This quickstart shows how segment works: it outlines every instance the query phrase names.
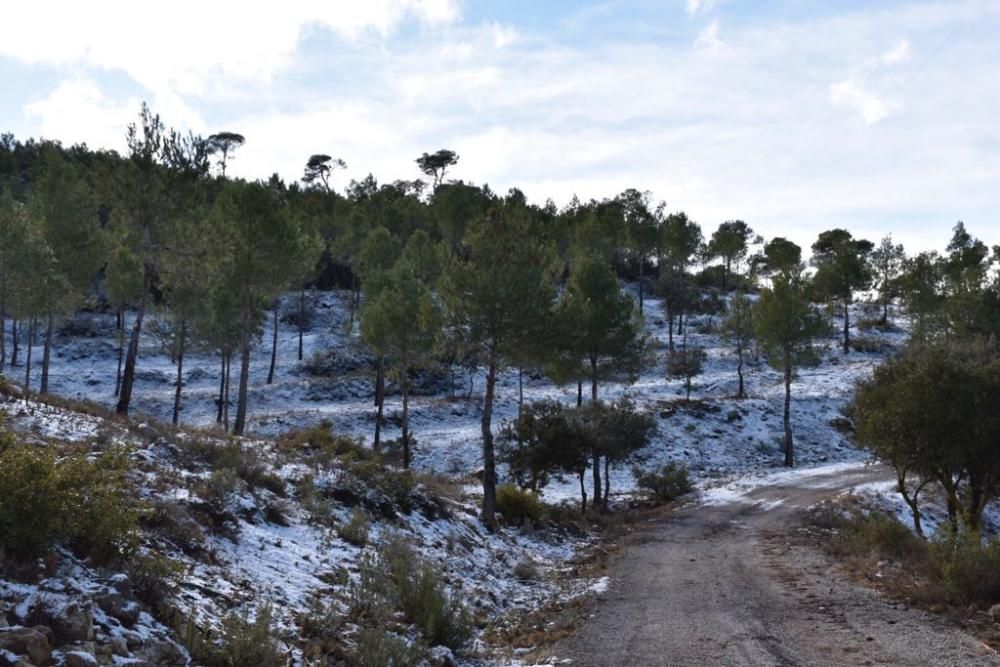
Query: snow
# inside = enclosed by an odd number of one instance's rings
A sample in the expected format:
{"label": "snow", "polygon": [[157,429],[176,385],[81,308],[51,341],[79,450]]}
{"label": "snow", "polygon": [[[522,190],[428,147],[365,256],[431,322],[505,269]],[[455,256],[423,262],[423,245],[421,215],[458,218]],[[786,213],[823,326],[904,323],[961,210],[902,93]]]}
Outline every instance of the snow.
{"label": "snow", "polygon": [[[880,354],[839,353],[834,332],[823,344],[820,365],[800,370],[792,383],[792,421],[799,469],[784,471],[781,452],[783,387],[781,375],[762,364],[749,363],[745,371],[748,398],[736,399],[736,356],[717,334],[718,317],[691,316],[688,344],[702,347],[709,354],[703,374],[695,379],[690,403],[685,400],[682,381],[666,379],[663,364],[667,342],[658,299],[646,299],[646,326],[659,360],[632,385],[609,382],[598,386],[601,400],[627,396],[657,416],[658,433],[644,453],[645,470],[673,461],[687,465],[706,504],[745,502],[753,489],[828,475],[863,464],[867,458],[842,431],[842,411],[856,382],[868,375],[881,358]],[[567,576],[570,561],[589,540],[503,528],[494,534],[483,529],[474,508],[482,488],[468,477],[481,467],[480,418],[483,374],[457,374],[457,398],[448,397],[447,378],[438,392],[411,398],[411,428],[416,438],[414,468],[453,476],[464,493],[445,516],[429,517],[418,511],[402,513],[393,521],[373,520],[370,550],[395,533],[441,569],[445,580],[486,622],[499,622],[552,601],[607,591],[609,579],[582,580]],[[356,576],[362,549],[344,541],[332,527],[317,525],[297,502],[290,502],[285,526],[264,521],[262,509],[271,496],[240,490],[228,501],[235,523],[228,532],[207,535],[204,547],[211,558],[194,558],[162,543],[156,546],[186,567],[174,600],[205,626],[217,627],[228,612],[271,602],[280,632],[294,637],[296,618],[314,599],[346,610],[347,581]],[[372,382],[355,332],[347,333],[346,293],[314,293],[315,316],[304,338],[305,360],[331,349],[346,359],[346,370],[325,378],[308,374],[297,361],[298,333],[286,324],[279,331],[279,358],[274,384],[264,384],[270,357],[270,317],[251,358],[250,436],[270,436],[328,419],[334,431],[370,441],[373,429]],[[138,443],[132,454],[145,499],[191,506],[202,502],[193,489],[212,472],[184,465],[175,453],[192,434],[167,432],[155,423],[132,427],[33,401],[16,400],[4,406],[17,430],[47,441]],[[113,316],[92,313],[78,316],[78,325],[89,327],[94,336],[56,337],[49,383],[54,394],[113,407],[117,355]],[[148,326],[142,339],[132,413],[170,421],[175,368]],[[184,425],[214,428],[219,377],[218,359],[196,350],[185,358]],[[279,458],[267,442],[248,440],[246,446],[258,447],[269,470],[291,483],[317,472],[301,462]],[[499,375],[494,427],[517,416],[518,374],[509,368]],[[96,573],[78,564],[48,584],[47,591],[64,587],[63,595],[85,594],[98,584]],[[575,405],[577,387],[560,387],[524,373],[524,401],[554,398]],[[16,613],[22,618],[41,589],[0,580],[0,600],[17,601]],[[577,479],[555,480],[542,493],[549,502],[577,502]],[[611,469],[612,493],[624,499],[636,491],[630,467]],[[390,393],[386,403],[385,439],[398,437],[398,396]],[[533,563],[543,574],[538,581],[521,581],[512,572],[521,561]],[[136,631],[153,635],[167,631],[146,613]],[[896,348],[906,334],[868,333]],[[339,507],[334,517],[341,526],[350,518],[349,508]],[[888,488],[870,487],[864,493],[890,493]],[[286,297],[284,307],[292,309],[297,295]],[[473,385],[470,401],[464,398],[470,378]],[[197,437],[223,437],[208,430]],[[95,610],[99,622],[114,625]]]}
{"label": "snow", "polygon": [[[645,326],[659,358],[632,386],[608,382],[599,386],[599,397],[607,401],[626,395],[658,416],[659,434],[648,450],[647,468],[672,460],[685,463],[697,478],[711,478],[774,468],[780,464],[782,377],[764,364],[750,363],[746,370],[748,399],[736,400],[735,355],[713,330],[720,318],[695,315],[690,318],[689,344],[703,347],[709,353],[704,373],[696,378],[691,404],[684,404],[682,381],[666,379],[663,364],[667,338],[659,299],[645,299]],[[248,430],[266,436],[329,419],[336,432],[357,436],[370,443],[373,431],[372,380],[356,330],[346,333],[348,293],[310,293],[315,309],[312,324],[304,339],[305,361],[330,350],[347,359],[350,370],[328,377],[310,376],[297,361],[298,332],[288,323],[279,326],[277,376],[271,386],[264,383],[270,358],[271,318],[267,318],[252,356]],[[838,461],[860,461],[865,457],[830,423],[837,418],[855,382],[869,373],[881,355],[837,351],[836,325],[827,341],[820,366],[800,369],[793,383],[792,425],[796,434],[798,464],[807,467]],[[411,430],[417,439],[412,462],[416,469],[458,475],[475,472],[481,465],[480,425],[483,373],[457,374],[457,398],[449,398],[446,391],[411,399]],[[93,337],[56,338],[49,383],[56,394],[113,407],[117,355],[113,316],[90,313],[78,316],[78,327],[91,328]],[[175,367],[155,336],[155,315],[143,334],[132,411],[169,421],[172,408]],[[197,427],[214,427],[220,370],[216,356],[196,351],[186,357],[182,422]],[[98,419],[40,414],[31,418],[58,437],[87,439],[100,427]],[[494,429],[517,415],[517,372],[507,368],[498,378]],[[543,378],[524,375],[524,401],[553,398],[575,405],[576,386],[556,387]],[[389,390],[383,438],[398,438],[399,397]],[[577,497],[575,479],[544,489],[546,499],[556,502]],[[635,488],[630,469],[612,470],[612,492],[627,492]],[[863,333],[897,346],[905,339],[905,333],[885,334],[874,331]],[[282,312],[296,309],[297,295],[287,295]],[[465,400],[469,380],[472,384],[472,399]]]}

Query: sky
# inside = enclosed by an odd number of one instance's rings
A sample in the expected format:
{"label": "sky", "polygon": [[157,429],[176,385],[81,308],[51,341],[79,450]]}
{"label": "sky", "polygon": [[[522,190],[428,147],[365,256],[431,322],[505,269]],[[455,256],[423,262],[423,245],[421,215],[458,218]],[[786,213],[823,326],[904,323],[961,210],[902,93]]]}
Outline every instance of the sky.
{"label": "sky", "polygon": [[228,167],[229,174],[251,179],[278,173],[287,180],[299,179],[307,156],[320,152],[344,159],[349,167],[336,175],[336,188],[372,173],[382,182],[420,177],[414,158],[447,147],[461,156],[451,176],[503,191],[516,186],[537,203],[608,197],[630,187],[649,192],[672,211],[683,210],[709,231],[727,219],[743,219],[764,237],[786,236],[807,247],[821,230],[841,226],[873,241],[889,234],[912,250],[943,248],[958,219],[989,244],[1000,239],[1000,0],[883,1],[871,0],[612,0],[592,2],[561,0],[291,0],[272,2],[174,0],[149,13],[127,0],[38,0],[5,4],[0,32],[0,131],[124,151],[125,130],[144,100],[171,126],[205,135],[224,130],[242,133],[247,140]]}

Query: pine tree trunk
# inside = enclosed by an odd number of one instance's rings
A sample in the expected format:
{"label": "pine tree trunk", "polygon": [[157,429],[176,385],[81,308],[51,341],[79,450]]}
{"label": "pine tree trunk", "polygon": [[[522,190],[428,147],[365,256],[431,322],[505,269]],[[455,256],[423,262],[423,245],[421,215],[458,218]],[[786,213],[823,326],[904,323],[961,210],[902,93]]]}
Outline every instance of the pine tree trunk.
{"label": "pine tree trunk", "polygon": [[844,302],[844,323],[843,334],[844,338],[843,347],[843,353],[848,354],[850,350],[850,338],[849,329],[850,321],[849,308],[851,301],[849,295]]}
{"label": "pine tree trunk", "polygon": [[12,348],[10,364],[11,368],[17,366],[18,361],[19,345],[20,332],[24,325],[18,326],[18,320],[14,319],[12,322],[11,332],[12,338]]}
{"label": "pine tree trunk", "polygon": [[231,369],[232,351],[227,349],[225,360],[225,374],[224,376],[225,384],[223,404],[223,420],[224,430],[228,433],[230,426],[229,412],[230,398],[230,385]]}
{"label": "pine tree trunk", "polygon": [[585,515],[587,508],[587,495],[585,481],[585,468],[579,471],[578,475],[581,494],[581,513]]}
{"label": "pine tree trunk", "polygon": [[638,277],[639,289],[638,293],[639,299],[639,311],[640,315],[643,315],[644,303],[644,262],[642,257],[640,257],[639,264]]}
{"label": "pine tree trunk", "polygon": [[276,361],[278,336],[279,314],[279,303],[276,301],[274,308],[273,321],[273,326],[272,345],[270,365],[266,383],[269,385],[273,383]]}
{"label": "pine tree trunk", "polygon": [[410,443],[408,423],[409,415],[408,397],[409,393],[408,388],[408,382],[405,374],[401,384],[402,400],[402,435],[401,435],[403,450],[403,469],[409,469],[411,461]]}
{"label": "pine tree trunk", "polygon": [[519,366],[518,369],[518,419],[522,416],[524,396],[523,391],[523,368]]}
{"label": "pine tree trunk", "polygon": [[225,396],[226,376],[226,354],[223,349],[220,353],[221,364],[220,365],[220,379],[218,396],[217,401],[217,412],[216,423],[222,423],[223,419],[223,405]]}
{"label": "pine tree trunk", "polygon": [[741,345],[738,349],[738,365],[737,369],[738,375],[738,394],[737,398],[745,398],[744,378],[743,369],[744,365],[743,350]]}
{"label": "pine tree trunk", "polygon": [[175,385],[175,392],[172,419],[172,425],[177,426],[179,422],[179,414],[181,406],[183,379],[183,364],[185,351],[187,322],[182,319],[180,326],[177,356],[177,369]]}
{"label": "pine tree trunk", "polygon": [[378,455],[381,450],[381,445],[380,441],[383,416],[385,388],[384,381],[384,359],[379,356],[375,386],[375,405],[376,409],[375,428],[373,443],[373,451]]}
{"label": "pine tree trunk", "polygon": [[5,288],[0,288],[0,374],[4,370],[6,363],[6,311]]}
{"label": "pine tree trunk", "polygon": [[52,340],[54,329],[54,315],[50,310],[47,314],[45,341],[43,352],[42,370],[39,394],[44,395],[48,394],[49,367],[50,367]]}
{"label": "pine tree trunk", "polygon": [[26,402],[30,392],[30,377],[32,360],[33,338],[35,324],[35,320],[33,317],[29,322],[25,369],[25,383],[24,381],[25,397]]}
{"label": "pine tree trunk", "polygon": [[234,420],[233,431],[234,435],[244,435],[246,420],[248,389],[251,340],[251,313],[247,304],[244,312],[240,346],[241,356],[241,362],[236,416]]}
{"label": "pine tree trunk", "polygon": [[117,327],[117,335],[118,341],[116,382],[114,396],[116,397],[120,396],[122,377],[122,371],[124,356],[124,316],[121,309],[119,309],[116,321]]}
{"label": "pine tree trunk", "polygon": [[597,402],[598,392],[597,369],[597,358],[596,354],[591,354],[590,362],[591,368],[591,398],[592,402]]}
{"label": "pine tree trunk", "polygon": [[610,459],[606,456],[604,459],[604,487],[603,506],[605,510],[608,510],[610,493]]}
{"label": "pine tree trunk", "polygon": [[303,340],[305,324],[305,289],[300,289],[300,304],[298,328],[298,351],[297,358],[300,363],[303,359]]}
{"label": "pine tree trunk", "polygon": [[674,317],[674,313],[668,308],[667,322],[668,336],[668,349],[671,353],[674,351],[673,330]]}
{"label": "pine tree trunk", "polygon": [[593,506],[596,508],[602,505],[602,491],[601,468],[601,455],[596,451],[594,451],[592,456],[593,466],[592,475],[593,473],[593,485],[594,489],[593,498]]}
{"label": "pine tree trunk", "polygon": [[494,445],[491,427],[497,368],[497,361],[495,352],[491,350],[489,356],[483,412],[481,422],[481,428],[483,443],[483,459],[484,463],[483,476],[483,498],[482,521],[488,529],[493,530],[496,526],[496,471]]}
{"label": "pine tree trunk", "polygon": [[785,456],[784,463],[785,467],[792,467],[794,464],[793,447],[793,437],[790,420],[791,389],[790,389],[792,373],[792,368],[790,363],[786,363],[784,372],[785,392],[783,421],[784,431],[784,452]]}
{"label": "pine tree trunk", "polygon": [[122,415],[127,415],[129,410],[134,382],[139,342],[145,311],[147,295],[150,289],[151,276],[148,267],[144,274],[144,285],[142,294],[140,298],[127,352],[122,382],[116,412]]}
{"label": "pine tree trunk", "polygon": [[577,406],[578,408],[582,406],[583,398],[582,379],[578,379],[577,384]]}

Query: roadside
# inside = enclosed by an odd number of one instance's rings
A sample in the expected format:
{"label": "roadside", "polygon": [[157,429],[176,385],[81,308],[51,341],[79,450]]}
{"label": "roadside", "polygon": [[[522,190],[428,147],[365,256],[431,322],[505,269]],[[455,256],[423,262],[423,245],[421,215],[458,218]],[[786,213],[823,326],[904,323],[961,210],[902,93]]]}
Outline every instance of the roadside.
{"label": "roadside", "polygon": [[610,569],[610,583],[572,634],[546,651],[524,657],[536,663],[571,659],[576,665],[833,665],[858,664],[920,665],[1000,665],[997,654],[941,617],[881,598],[876,592],[851,582],[830,557],[789,533],[799,523],[802,510],[854,488],[884,479],[886,472],[878,467],[838,466],[832,469],[777,474],[740,494],[708,493],[701,501],[678,510],[669,520],[654,522]]}

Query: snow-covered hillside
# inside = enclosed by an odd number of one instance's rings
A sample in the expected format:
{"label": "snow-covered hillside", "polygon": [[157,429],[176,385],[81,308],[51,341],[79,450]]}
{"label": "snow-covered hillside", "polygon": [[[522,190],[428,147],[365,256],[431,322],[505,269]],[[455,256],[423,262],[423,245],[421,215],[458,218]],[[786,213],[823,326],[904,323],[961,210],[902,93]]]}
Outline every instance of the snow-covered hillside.
{"label": "snow-covered hillside", "polygon": [[[399,539],[441,572],[448,589],[472,612],[477,633],[549,603],[593,590],[596,583],[573,574],[571,563],[590,538],[556,529],[537,531],[507,527],[491,535],[477,520],[478,487],[471,476],[480,466],[479,422],[483,376],[456,372],[453,398],[447,372],[424,373],[411,406],[417,476],[409,477],[374,466],[349,451],[320,460],[308,436],[286,434],[327,421],[333,432],[370,441],[374,423],[371,362],[353,333],[346,333],[346,294],[311,293],[316,312],[305,338],[305,362],[296,361],[298,334],[291,324],[279,328],[278,371],[273,385],[265,385],[271,331],[266,326],[252,360],[249,438],[232,440],[215,428],[218,360],[200,351],[185,359],[184,431],[161,426],[171,413],[175,368],[151,332],[143,337],[131,423],[18,398],[1,405],[13,427],[28,441],[100,451],[121,443],[130,446],[141,503],[155,515],[146,549],[183,565],[160,613],[120,619],[112,613],[135,602],[118,573],[93,569],[65,552],[32,585],[0,581],[0,623],[26,624],[46,605],[55,619],[73,604],[86,606],[87,638],[63,639],[67,651],[78,645],[107,664],[163,654],[182,665],[187,657],[179,632],[218,630],[226,617],[272,606],[275,629],[289,655],[302,659],[304,628],[326,613],[342,620],[338,631],[351,638],[351,596],[367,557]],[[644,453],[646,469],[671,461],[684,462],[701,488],[715,487],[781,468],[782,376],[761,363],[746,369],[747,399],[736,399],[736,356],[718,334],[719,316],[691,316],[687,343],[705,348],[709,358],[687,402],[682,381],[665,378],[666,333],[657,299],[647,299],[645,323],[658,359],[632,386],[609,382],[599,387],[602,400],[627,395],[657,416],[658,434]],[[874,352],[841,353],[835,333],[820,344],[821,364],[800,370],[791,389],[797,464],[803,468],[864,461],[868,456],[852,446],[842,410],[856,380],[868,374],[886,352],[903,344],[904,333],[856,332]],[[112,408],[117,356],[113,316],[82,313],[56,338],[49,384],[55,394]],[[524,373],[524,401],[553,397],[573,405],[577,387],[556,387],[543,377]],[[518,375],[506,369],[499,380],[495,425],[517,415]],[[543,491],[548,502],[576,501],[576,481],[554,482]],[[612,492],[627,496],[636,487],[631,469],[612,470]],[[398,395],[389,393],[385,438],[398,436]],[[479,644],[470,655],[489,658],[492,649]],[[121,604],[105,608],[109,594]]]}
{"label": "snow-covered hillside", "polygon": [[[649,467],[671,460],[686,462],[696,477],[716,477],[780,466],[781,409],[783,390],[780,374],[762,364],[751,364],[747,372],[747,400],[736,400],[736,356],[717,334],[719,316],[691,316],[688,342],[709,352],[704,373],[696,378],[690,404],[684,401],[683,381],[665,378],[666,332],[659,300],[650,297],[645,304],[645,327],[657,350],[657,364],[645,370],[636,385],[601,384],[600,399],[613,399],[625,394],[658,416],[659,433],[647,453]],[[335,432],[371,439],[374,425],[372,362],[354,333],[347,333],[347,293],[310,293],[315,315],[304,339],[304,364],[297,361],[298,333],[292,324],[279,325],[277,373],[273,385],[264,384],[270,357],[270,317],[252,359],[248,432],[270,436],[327,419]],[[841,411],[856,380],[870,372],[883,353],[853,351],[846,356],[838,350],[835,324],[818,367],[800,369],[793,385],[792,418],[800,467],[863,458],[844,433]],[[463,476],[481,467],[479,423],[484,383],[482,373],[455,372],[455,398],[450,397],[452,379],[447,372],[427,373],[411,405],[411,428],[417,441],[413,465],[420,470]],[[82,313],[72,328],[89,334],[57,338],[50,382],[55,394],[114,406],[116,343],[113,316]],[[168,420],[172,406],[175,368],[149,327],[142,340],[132,411]],[[182,423],[207,427],[215,423],[220,368],[215,356],[195,353],[186,358]],[[514,369],[501,373],[494,416],[496,425],[517,415],[518,377]],[[524,401],[553,397],[575,404],[576,386],[556,387],[543,377],[524,374]],[[853,331],[886,350],[901,345],[906,334]],[[398,437],[399,396],[390,394],[386,402],[387,425],[383,437]],[[551,485],[544,493],[552,500],[576,496],[574,483]],[[612,492],[634,487],[630,470],[612,471]],[[284,308],[289,312],[295,310],[297,295],[288,295]]]}

